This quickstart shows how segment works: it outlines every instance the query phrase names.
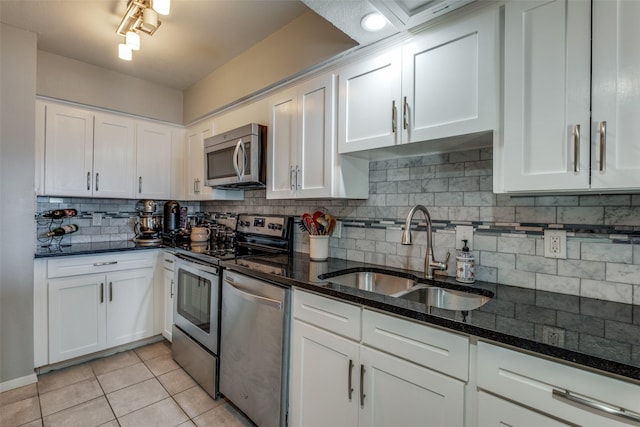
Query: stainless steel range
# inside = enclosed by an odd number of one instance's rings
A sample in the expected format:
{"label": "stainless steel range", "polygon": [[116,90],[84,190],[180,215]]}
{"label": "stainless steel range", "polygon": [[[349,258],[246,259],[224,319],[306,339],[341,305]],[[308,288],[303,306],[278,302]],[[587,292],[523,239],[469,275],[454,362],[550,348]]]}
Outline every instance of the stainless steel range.
{"label": "stainless steel range", "polygon": [[237,218],[235,230],[226,225],[224,229],[213,223],[209,226],[217,231],[211,233],[212,238],[205,246],[186,243],[176,246],[176,260],[174,272],[174,282],[176,286],[176,295],[173,308],[174,318],[172,351],[174,360],[184,368],[212,397],[217,398],[219,394],[220,355],[222,348],[220,339],[221,327],[221,305],[224,298],[221,281],[222,275],[219,261],[240,258],[249,258],[253,255],[275,254],[290,254],[292,249],[292,227],[293,221],[291,217],[241,214]]}

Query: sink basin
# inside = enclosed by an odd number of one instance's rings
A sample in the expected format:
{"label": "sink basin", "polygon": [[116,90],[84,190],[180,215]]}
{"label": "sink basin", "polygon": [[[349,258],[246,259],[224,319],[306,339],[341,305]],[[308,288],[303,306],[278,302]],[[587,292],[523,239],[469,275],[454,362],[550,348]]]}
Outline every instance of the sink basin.
{"label": "sink basin", "polygon": [[435,307],[449,310],[466,311],[477,309],[491,300],[491,297],[480,294],[438,287],[426,286],[419,286],[398,296],[398,298],[404,299],[421,303],[431,307]]}
{"label": "sink basin", "polygon": [[412,279],[378,272],[368,271],[353,272],[340,274],[333,276],[330,274],[320,276],[320,278],[326,281],[373,292],[386,295],[390,295],[405,291],[413,287],[417,283]]}

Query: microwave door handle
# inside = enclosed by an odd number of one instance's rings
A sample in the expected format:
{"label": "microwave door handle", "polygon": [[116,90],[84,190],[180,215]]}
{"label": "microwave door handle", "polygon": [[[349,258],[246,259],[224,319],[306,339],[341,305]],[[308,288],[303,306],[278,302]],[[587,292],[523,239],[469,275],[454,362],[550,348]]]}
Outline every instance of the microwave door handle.
{"label": "microwave door handle", "polygon": [[247,154],[245,145],[240,139],[240,145],[242,149],[242,160],[243,158],[242,165],[242,170],[240,178],[241,181],[244,177],[246,172],[247,162]]}
{"label": "microwave door handle", "polygon": [[235,148],[233,158],[233,165],[237,176],[240,181],[241,178],[241,174],[239,168],[238,159],[238,155],[240,150],[242,146],[242,140],[238,140],[238,141]]}

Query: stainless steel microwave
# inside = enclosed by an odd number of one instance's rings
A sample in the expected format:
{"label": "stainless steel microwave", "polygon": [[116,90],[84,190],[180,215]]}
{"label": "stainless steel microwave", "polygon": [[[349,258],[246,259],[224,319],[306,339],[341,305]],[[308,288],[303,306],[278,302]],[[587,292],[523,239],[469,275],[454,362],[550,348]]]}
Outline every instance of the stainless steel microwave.
{"label": "stainless steel microwave", "polygon": [[205,185],[213,187],[235,189],[264,188],[266,183],[266,155],[267,127],[256,123],[253,123],[204,139],[204,151]]}

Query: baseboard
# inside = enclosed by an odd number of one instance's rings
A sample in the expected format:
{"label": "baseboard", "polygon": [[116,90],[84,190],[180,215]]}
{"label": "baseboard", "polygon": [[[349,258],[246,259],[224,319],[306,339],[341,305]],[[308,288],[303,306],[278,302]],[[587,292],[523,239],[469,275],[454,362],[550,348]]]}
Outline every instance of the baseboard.
{"label": "baseboard", "polygon": [[34,372],[32,374],[22,377],[0,383],[0,392],[3,392],[17,388],[34,383],[38,382],[37,376]]}

